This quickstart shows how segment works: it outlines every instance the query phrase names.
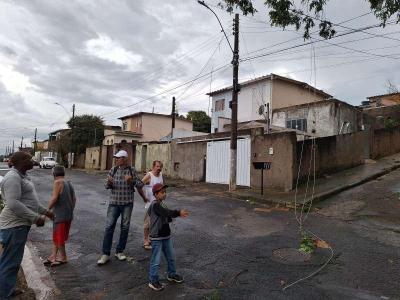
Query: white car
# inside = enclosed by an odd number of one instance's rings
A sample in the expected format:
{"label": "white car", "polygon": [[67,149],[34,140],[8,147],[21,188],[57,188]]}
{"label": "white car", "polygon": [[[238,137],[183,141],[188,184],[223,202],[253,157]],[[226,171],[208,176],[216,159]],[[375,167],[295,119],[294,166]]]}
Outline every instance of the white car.
{"label": "white car", "polygon": [[55,160],[53,157],[43,157],[39,164],[39,167],[42,168],[52,168],[57,165],[56,161]]}

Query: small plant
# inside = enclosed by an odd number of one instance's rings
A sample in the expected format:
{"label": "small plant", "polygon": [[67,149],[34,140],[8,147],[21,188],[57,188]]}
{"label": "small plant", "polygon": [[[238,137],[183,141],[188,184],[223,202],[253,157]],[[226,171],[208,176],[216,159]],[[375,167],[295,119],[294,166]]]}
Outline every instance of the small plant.
{"label": "small plant", "polygon": [[314,251],[316,247],[316,244],[314,239],[305,233],[303,232],[301,233],[302,237],[299,249],[299,251],[309,254],[312,254]]}
{"label": "small plant", "polygon": [[205,298],[208,300],[219,300],[221,299],[221,295],[219,290],[216,287],[214,290],[213,288],[212,294],[208,297]]}

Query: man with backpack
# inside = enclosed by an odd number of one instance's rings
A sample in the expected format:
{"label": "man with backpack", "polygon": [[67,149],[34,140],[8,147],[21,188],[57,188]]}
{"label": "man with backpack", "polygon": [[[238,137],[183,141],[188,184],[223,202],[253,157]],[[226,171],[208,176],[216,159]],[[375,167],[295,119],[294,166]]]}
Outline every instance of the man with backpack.
{"label": "man with backpack", "polygon": [[134,199],[135,186],[145,203],[147,200],[142,189],[143,185],[134,168],[128,165],[128,155],[126,151],[120,149],[114,156],[116,164],[109,172],[106,185],[106,188],[111,190],[110,200],[107,212],[107,217],[102,249],[102,255],[96,264],[101,265],[105,265],[110,259],[111,249],[115,227],[118,219],[121,215],[121,225],[120,236],[115,255],[118,260],[123,261],[127,259],[124,253],[126,245],[129,231]]}

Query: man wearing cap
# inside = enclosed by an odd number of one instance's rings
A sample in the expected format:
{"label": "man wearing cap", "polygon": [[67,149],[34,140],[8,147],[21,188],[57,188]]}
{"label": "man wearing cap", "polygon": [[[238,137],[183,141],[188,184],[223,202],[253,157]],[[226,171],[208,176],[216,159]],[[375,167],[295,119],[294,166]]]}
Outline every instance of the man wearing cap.
{"label": "man wearing cap", "polygon": [[114,156],[117,165],[109,170],[106,187],[111,190],[109,206],[108,205],[106,226],[104,236],[102,250],[102,255],[98,261],[98,265],[103,265],[107,263],[110,258],[113,236],[116,224],[119,217],[121,216],[121,225],[120,236],[115,255],[118,260],[123,261],[127,259],[123,252],[126,246],[130,226],[130,222],[134,200],[134,188],[136,187],[144,202],[148,201],[146,198],[142,189],[143,185],[134,168],[128,165],[128,155],[126,151],[120,149]]}

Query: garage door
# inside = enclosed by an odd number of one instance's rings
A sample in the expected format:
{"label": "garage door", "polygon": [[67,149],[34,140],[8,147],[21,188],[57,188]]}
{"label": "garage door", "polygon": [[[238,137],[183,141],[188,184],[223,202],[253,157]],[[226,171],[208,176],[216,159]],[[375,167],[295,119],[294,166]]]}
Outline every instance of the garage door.
{"label": "garage door", "polygon": [[[206,175],[206,182],[212,183],[229,184],[230,168],[230,140],[225,141],[216,141],[207,143],[207,152]],[[251,146],[249,138],[237,140],[237,185],[250,186],[250,156]]]}

